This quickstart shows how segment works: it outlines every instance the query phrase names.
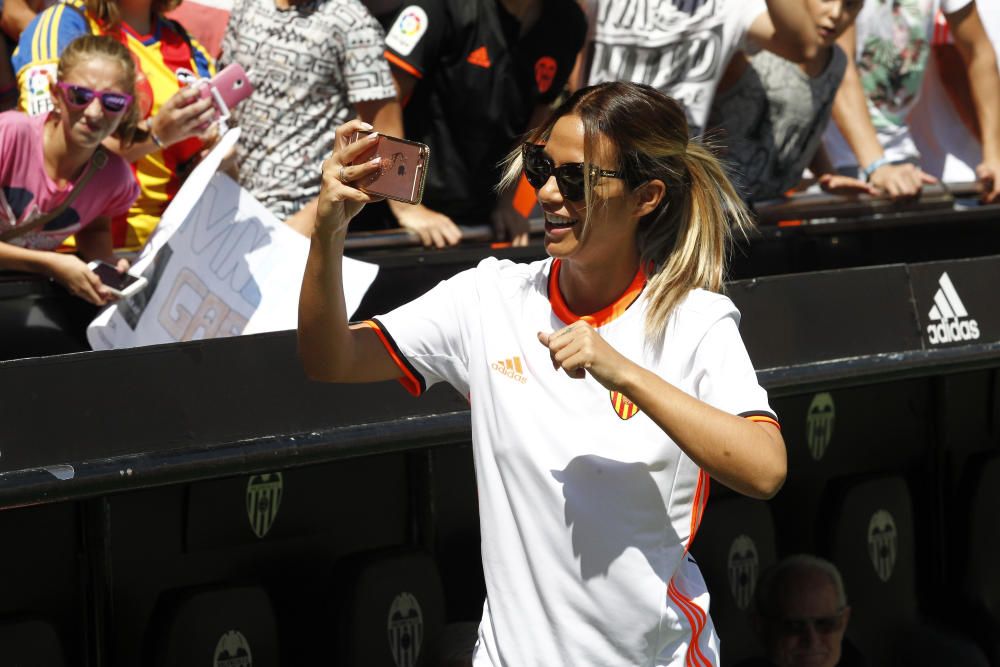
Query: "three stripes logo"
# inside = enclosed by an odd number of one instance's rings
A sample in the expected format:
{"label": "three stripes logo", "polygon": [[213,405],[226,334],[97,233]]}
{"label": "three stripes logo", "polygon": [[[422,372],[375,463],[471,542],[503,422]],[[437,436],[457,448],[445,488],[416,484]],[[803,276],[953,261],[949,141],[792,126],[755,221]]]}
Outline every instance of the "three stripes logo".
{"label": "three stripes logo", "polygon": [[507,359],[495,362],[490,366],[501,374],[521,384],[526,384],[527,380],[520,357],[515,356]]}
{"label": "three stripes logo", "polygon": [[638,407],[629,399],[619,392],[615,391],[611,391],[610,396],[612,407],[621,420],[627,420],[636,415],[639,411]]}
{"label": "three stripes logo", "polygon": [[939,287],[934,297],[934,304],[928,314],[930,322],[927,327],[928,341],[934,345],[975,340],[979,338],[980,334],[978,322],[970,317],[948,274],[944,272],[939,279]]}

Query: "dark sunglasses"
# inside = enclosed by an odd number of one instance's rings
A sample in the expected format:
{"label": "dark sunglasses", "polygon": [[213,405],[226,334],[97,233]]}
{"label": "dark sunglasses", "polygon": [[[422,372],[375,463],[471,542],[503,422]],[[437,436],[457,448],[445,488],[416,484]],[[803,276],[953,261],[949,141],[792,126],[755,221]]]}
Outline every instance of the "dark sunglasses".
{"label": "dark sunglasses", "polygon": [[841,628],[843,619],[843,612],[831,616],[810,618],[782,618],[772,619],[776,624],[780,633],[786,636],[800,636],[806,634],[810,626],[817,634],[827,635],[837,631]]}
{"label": "dark sunglasses", "polygon": [[132,96],[125,93],[110,91],[97,91],[83,86],[61,82],[55,84],[63,91],[68,105],[75,110],[85,109],[92,102],[95,97],[99,97],[102,106],[105,111],[112,114],[118,114],[124,112],[132,101]]}
{"label": "dark sunglasses", "polygon": [[[585,199],[585,172],[583,163],[567,163],[555,168],[553,160],[544,154],[544,146],[525,142],[522,146],[522,165],[527,180],[531,186],[537,190],[544,186],[550,177],[554,176],[559,190],[563,197],[570,201],[581,201]],[[600,177],[607,177],[624,179],[625,175],[621,172],[602,169],[595,166],[590,166],[590,177],[592,181]]]}

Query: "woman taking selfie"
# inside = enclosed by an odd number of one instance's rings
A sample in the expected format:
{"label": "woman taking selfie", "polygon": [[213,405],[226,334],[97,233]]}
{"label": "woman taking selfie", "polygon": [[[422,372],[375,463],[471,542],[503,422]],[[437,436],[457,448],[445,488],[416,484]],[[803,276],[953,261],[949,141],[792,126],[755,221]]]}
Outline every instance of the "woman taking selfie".
{"label": "woman taking selfie", "polygon": [[[71,43],[60,58],[53,87],[55,107],[45,115],[30,117],[16,110],[0,114],[0,268],[44,274],[66,287],[70,292],[98,306],[109,301],[111,295],[85,263],[91,260],[104,260],[114,264],[109,220],[128,211],[139,191],[126,160],[100,146],[109,135],[128,145],[136,129],[137,116],[134,102],[136,70],[128,50],[108,37],[84,36]],[[75,233],[79,256],[53,252],[66,238]],[[128,268],[123,259],[118,270]]]}
{"label": "woman taking selfie", "polygon": [[47,79],[65,46],[82,34],[108,35],[126,46],[132,55],[138,68],[136,104],[143,131],[142,138],[125,147],[109,141],[108,147],[135,165],[135,176],[140,186],[140,196],[128,213],[113,221],[114,246],[119,250],[138,250],[156,227],[164,211],[204,146],[202,139],[209,139],[215,130],[209,128],[215,112],[210,100],[198,98],[198,90],[183,87],[199,78],[208,78],[215,74],[214,62],[202,46],[190,37],[180,24],[165,17],[164,13],[180,4],[179,0],[67,0],[42,11],[24,30],[12,59],[19,88],[19,107],[31,115],[46,113],[52,104]]}
{"label": "woman taking selfie", "polygon": [[370,198],[350,185],[379,165],[348,166],[366,146],[345,143],[359,123],[343,125],[324,171],[324,184],[300,301],[299,351],[310,378],[334,382],[364,382],[398,378],[414,395],[443,380],[470,398],[487,595],[474,658],[475,665],[718,665],[718,642],[708,615],[708,593],[695,563],[686,555],[707,501],[709,477],[757,499],[771,497],[783,483],[786,467],[785,446],[764,390],[759,386],[737,328],[739,311],[720,293],[731,227],[746,228],[748,216],[716,160],[689,137],[684,114],[673,100],[647,86],[617,82],[581,89],[560,106],[511,160],[505,182],[514,182],[523,168],[545,214],[545,260],[523,265],[490,258],[442,283],[418,299],[370,322],[348,325],[340,282],[346,224]]}

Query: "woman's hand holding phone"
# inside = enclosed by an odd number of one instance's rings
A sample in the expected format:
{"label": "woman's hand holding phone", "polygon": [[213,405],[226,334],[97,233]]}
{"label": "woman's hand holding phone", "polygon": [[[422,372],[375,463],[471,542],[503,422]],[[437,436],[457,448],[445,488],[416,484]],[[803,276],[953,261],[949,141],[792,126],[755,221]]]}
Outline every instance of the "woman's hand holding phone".
{"label": "woman's hand holding phone", "polygon": [[87,264],[74,255],[51,252],[45,252],[46,272],[53,280],[60,284],[72,294],[96,306],[102,306],[112,300],[113,296],[97,275],[91,270]]}
{"label": "woman's hand holding phone", "polygon": [[378,133],[372,133],[351,144],[351,139],[356,132],[370,132],[373,127],[355,118],[336,129],[333,154],[323,163],[321,189],[318,201],[316,228],[317,233],[331,236],[345,231],[350,220],[360,211],[364,204],[381,200],[381,197],[369,195],[356,188],[355,184],[362,179],[379,171],[380,162],[377,158],[359,165],[352,164],[358,157],[370,149],[378,140]]}
{"label": "woman's hand holding phone", "polygon": [[167,147],[189,138],[200,136],[209,131],[216,114],[215,106],[210,98],[202,98],[197,88],[183,88],[165,102],[154,117],[149,120],[149,128],[163,146]]}

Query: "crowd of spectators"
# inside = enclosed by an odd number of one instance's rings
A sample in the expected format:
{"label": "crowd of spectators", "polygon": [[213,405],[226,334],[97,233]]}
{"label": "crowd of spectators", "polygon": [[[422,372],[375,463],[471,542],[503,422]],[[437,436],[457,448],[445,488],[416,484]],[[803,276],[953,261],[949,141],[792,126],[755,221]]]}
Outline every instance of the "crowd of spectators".
{"label": "crowd of spectators", "polygon": [[[140,193],[131,208],[110,218],[111,237],[116,252],[140,249],[190,169],[218,137],[210,100],[198,98],[190,84],[215,74],[215,61],[242,64],[255,87],[253,95],[234,110],[234,121],[243,129],[231,174],[280,219],[308,236],[314,219],[320,171],[337,125],[356,115],[383,133],[428,143],[432,153],[423,203],[413,206],[392,202],[369,207],[353,224],[356,230],[402,227],[416,234],[424,245],[442,247],[459,243],[467,226],[493,223],[498,240],[527,244],[532,195],[526,184],[498,192],[499,163],[553,103],[575,88],[612,79],[650,84],[682,102],[693,133],[709,137],[728,166],[730,176],[748,201],[781,197],[812,183],[827,190],[908,197],[943,175],[939,165],[925,165],[907,123],[933,64],[958,94],[928,101],[963,120],[981,150],[973,167],[990,203],[1000,197],[1000,80],[995,53],[974,0],[664,0],[647,3],[605,0],[234,0],[220,53],[212,54],[190,35],[201,31],[166,17],[179,0],[1,0],[0,108],[38,117],[52,113],[59,55],[80,35],[106,35],[127,47],[136,65],[137,133],[127,142],[109,135],[103,146],[130,164]],[[24,221],[0,208],[0,232]],[[5,191],[19,177],[5,170]],[[938,44],[946,44],[959,56],[948,59]]]}

